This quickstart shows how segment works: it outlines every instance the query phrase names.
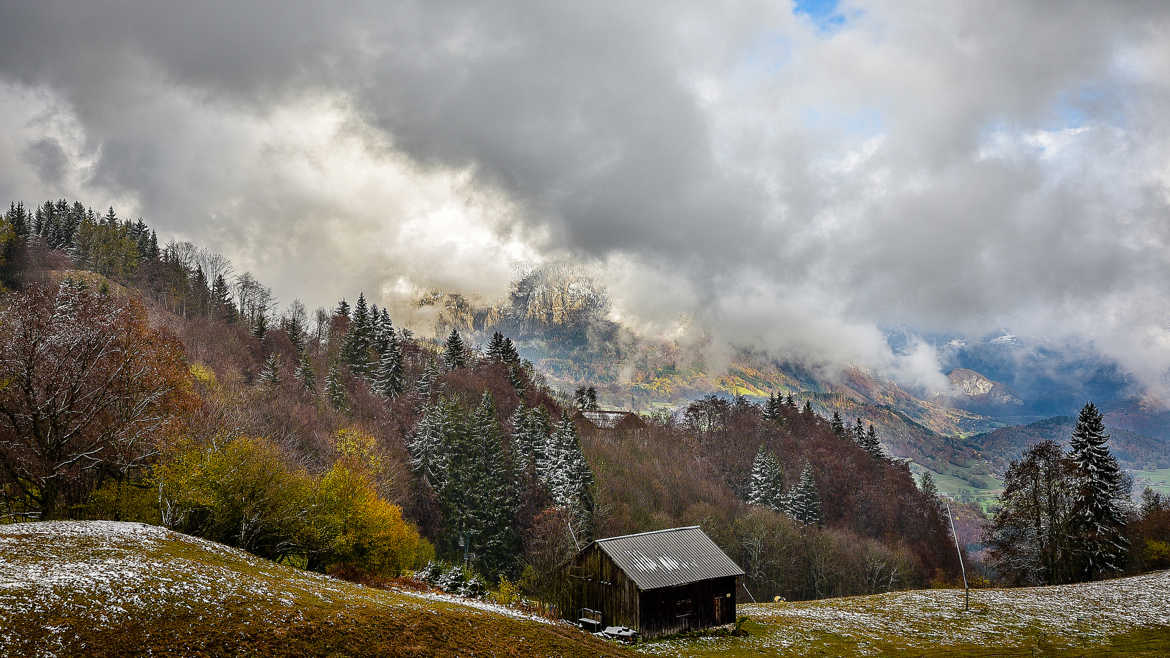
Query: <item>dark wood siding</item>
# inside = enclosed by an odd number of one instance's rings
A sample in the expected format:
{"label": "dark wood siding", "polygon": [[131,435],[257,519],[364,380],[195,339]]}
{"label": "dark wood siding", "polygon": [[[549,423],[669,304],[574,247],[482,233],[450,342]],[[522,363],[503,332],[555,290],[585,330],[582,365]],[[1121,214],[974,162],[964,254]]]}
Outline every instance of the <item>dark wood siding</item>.
{"label": "dark wood siding", "polygon": [[595,544],[577,556],[567,569],[567,595],[564,616],[574,622],[581,617],[583,608],[600,611],[602,626],[626,626],[638,630],[642,637],[653,638],[694,629],[733,623],[735,619],[737,578],[733,577],[706,580],[681,586],[643,591],[639,591],[633,581]]}
{"label": "dark wood siding", "polygon": [[639,632],[646,639],[696,629],[732,623],[735,621],[736,590],[736,577],[727,577],[696,582],[686,585],[642,592],[640,597]]}
{"label": "dark wood siding", "polygon": [[625,626],[638,629],[639,621],[639,593],[634,582],[612,562],[598,546],[594,545],[577,557],[568,568],[568,608],[563,612],[566,617],[576,621],[581,615],[581,608],[587,608],[602,611],[602,626]]}

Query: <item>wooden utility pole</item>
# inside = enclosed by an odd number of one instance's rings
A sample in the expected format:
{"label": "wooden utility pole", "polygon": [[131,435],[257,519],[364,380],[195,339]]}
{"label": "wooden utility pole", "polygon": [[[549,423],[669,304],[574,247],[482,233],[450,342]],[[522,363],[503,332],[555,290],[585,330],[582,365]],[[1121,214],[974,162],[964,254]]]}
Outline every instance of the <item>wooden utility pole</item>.
{"label": "wooden utility pole", "polygon": [[969,611],[969,588],[965,572],[965,568],[960,547],[955,529],[953,517],[949,505],[949,499],[943,498],[946,505],[949,521],[961,569],[964,587],[965,599],[965,611]]}

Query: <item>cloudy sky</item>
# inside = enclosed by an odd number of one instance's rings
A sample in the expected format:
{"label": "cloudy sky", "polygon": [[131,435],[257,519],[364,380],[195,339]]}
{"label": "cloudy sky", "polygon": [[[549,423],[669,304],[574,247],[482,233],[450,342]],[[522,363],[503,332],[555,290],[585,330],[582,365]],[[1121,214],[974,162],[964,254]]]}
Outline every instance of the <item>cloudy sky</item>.
{"label": "cloudy sky", "polygon": [[394,304],[432,286],[495,298],[520,264],[570,260],[594,269],[612,291],[615,315],[643,332],[708,332],[723,344],[763,346],[778,355],[866,366],[908,383],[941,386],[937,351],[915,339],[893,351],[884,334],[1016,334],[1047,342],[1090,344],[1156,393],[1170,390],[1170,3],[1162,2],[745,2],[491,2],[216,2],[0,0],[0,199],[77,198],[144,218],[168,238],[192,240],[217,249],[273,287],[283,303],[300,296],[312,307],[364,290],[377,302]]}

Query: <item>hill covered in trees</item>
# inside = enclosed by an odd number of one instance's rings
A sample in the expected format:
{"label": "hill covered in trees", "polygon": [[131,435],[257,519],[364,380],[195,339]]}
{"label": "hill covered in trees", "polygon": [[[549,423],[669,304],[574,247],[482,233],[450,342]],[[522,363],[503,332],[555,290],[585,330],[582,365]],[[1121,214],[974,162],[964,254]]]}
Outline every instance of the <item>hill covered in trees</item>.
{"label": "hill covered in trees", "polygon": [[[388,312],[356,294],[312,315],[295,299],[279,312],[270,291],[249,273],[234,273],[226,259],[186,243],[160,244],[146,225],[52,201],[31,214],[14,204],[6,215],[3,318],[5,375],[28,384],[1,390],[5,460],[2,488],[5,518],[105,518],[158,523],[289,563],[366,582],[381,582],[434,560],[465,564],[491,585],[508,582],[536,600],[556,601],[562,562],[589,538],[699,523],[748,572],[747,587],[757,597],[807,598],[881,591],[956,578],[958,568],[933,490],[916,486],[907,466],[875,451],[813,411],[814,396],[758,404],[744,397],[698,399],[680,415],[646,416],[646,428],[629,434],[583,433],[569,418],[574,405],[503,332],[479,344],[452,328],[440,341],[421,338],[394,324]],[[749,504],[750,471],[761,450],[775,456],[773,480],[785,499]],[[61,346],[49,359],[41,345]],[[806,511],[783,502],[800,498]]]}

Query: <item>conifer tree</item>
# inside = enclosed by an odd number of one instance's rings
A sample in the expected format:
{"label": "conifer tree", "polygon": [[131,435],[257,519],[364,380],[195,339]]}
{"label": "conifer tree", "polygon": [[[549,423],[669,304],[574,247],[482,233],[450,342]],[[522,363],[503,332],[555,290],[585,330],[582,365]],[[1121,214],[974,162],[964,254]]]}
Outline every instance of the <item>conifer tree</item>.
{"label": "conifer tree", "polygon": [[811,465],[806,462],[801,472],[799,480],[793,487],[788,496],[788,514],[795,520],[806,525],[821,525],[821,503]]}
{"label": "conifer tree", "polygon": [[252,336],[258,339],[263,339],[267,333],[268,324],[266,315],[262,312],[256,314],[254,322],[251,331]]}
{"label": "conifer tree", "polygon": [[450,371],[465,367],[467,363],[466,349],[462,339],[457,330],[453,328],[445,342],[444,357],[444,365],[446,370]]}
{"label": "conifer tree", "polygon": [[505,363],[516,365],[520,364],[520,357],[511,338],[504,337],[502,352],[502,358]]}
{"label": "conifer tree", "polygon": [[259,381],[264,385],[273,386],[279,384],[279,364],[277,356],[275,352],[268,355],[263,364],[258,377]]}
{"label": "conifer tree", "polygon": [[1091,401],[1082,408],[1070,441],[1070,456],[1076,466],[1078,483],[1073,503],[1071,524],[1074,552],[1079,559],[1083,577],[1091,579],[1119,571],[1123,566],[1129,543],[1124,535],[1125,517],[1123,503],[1126,493],[1123,489],[1124,477],[1107,444],[1110,437],[1106,434],[1101,414]]}
{"label": "conifer tree", "polygon": [[453,427],[452,408],[446,400],[440,400],[434,403],[428,403],[423,406],[418,423],[408,443],[408,448],[411,458],[410,466],[421,480],[438,493],[446,484],[449,459],[446,449],[447,438]]}
{"label": "conifer tree", "polygon": [[841,418],[838,412],[834,411],[831,422],[831,428],[834,434],[841,438],[845,438],[845,427]]}
{"label": "conifer tree", "polygon": [[789,408],[796,409],[796,404],[793,395],[789,392],[786,397],[786,403]]}
{"label": "conifer tree", "polygon": [[468,525],[479,561],[486,573],[496,573],[508,569],[514,564],[518,541],[513,522],[518,499],[514,467],[501,442],[492,397],[486,390],[471,418],[470,437],[473,452],[471,463],[472,477],[470,481]]}
{"label": "conifer tree", "polygon": [[237,310],[231,299],[231,291],[222,273],[216,275],[211,288],[211,305],[215,312],[227,323],[233,323],[237,317]]}
{"label": "conifer tree", "polygon": [[858,417],[856,419],[852,434],[854,440],[857,445],[864,447],[866,439],[865,438],[865,430],[861,419]]}
{"label": "conifer tree", "polygon": [[546,479],[554,499],[558,505],[569,510],[574,521],[575,531],[586,536],[591,535],[594,509],[593,487],[595,482],[594,477],[581,449],[579,437],[574,424],[567,414],[562,414],[561,419],[550,438],[546,464]]}
{"label": "conifer tree", "polygon": [[391,332],[386,349],[383,354],[375,371],[371,389],[386,398],[395,398],[404,391],[404,379],[402,357],[396,336]]}
{"label": "conifer tree", "polygon": [[350,306],[344,298],[339,302],[337,307],[334,312],[334,317],[343,317],[349,320],[350,316]]}
{"label": "conifer tree", "polygon": [[785,497],[783,489],[783,473],[779,462],[774,453],[766,449],[765,445],[761,444],[754,460],[749,482],[747,500],[749,504],[765,506],[777,511],[785,511]]}
{"label": "conifer tree", "polygon": [[870,455],[876,459],[884,459],[885,457],[881,444],[878,438],[873,424],[870,423],[867,431],[864,435],[861,445]]}
{"label": "conifer tree", "polygon": [[308,352],[304,351],[295,373],[296,378],[301,384],[303,389],[312,394],[316,394],[315,374],[312,367]]}
{"label": "conifer tree", "polygon": [[807,417],[811,417],[814,413],[811,406],[811,402],[806,400],[805,404],[803,408],[802,413]]}
{"label": "conifer tree", "polygon": [[367,374],[370,368],[370,352],[373,342],[373,327],[368,306],[362,292],[354,308],[352,320],[341,349],[341,358],[349,367],[354,374],[359,376]]}
{"label": "conifer tree", "polygon": [[486,353],[489,360],[499,363],[505,362],[505,357],[504,336],[497,331],[492,334]]}
{"label": "conifer tree", "polygon": [[415,386],[418,393],[425,399],[430,397],[434,392],[436,381],[439,375],[437,362],[433,359],[429,359],[416,382]]}
{"label": "conifer tree", "polygon": [[338,411],[343,411],[347,409],[348,405],[348,398],[344,387],[341,381],[337,366],[332,364],[327,374],[325,381],[325,394],[331,406]]}

